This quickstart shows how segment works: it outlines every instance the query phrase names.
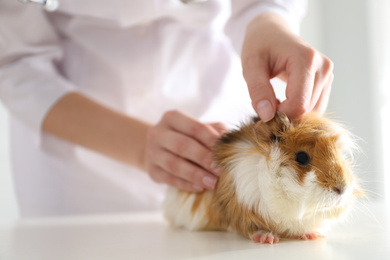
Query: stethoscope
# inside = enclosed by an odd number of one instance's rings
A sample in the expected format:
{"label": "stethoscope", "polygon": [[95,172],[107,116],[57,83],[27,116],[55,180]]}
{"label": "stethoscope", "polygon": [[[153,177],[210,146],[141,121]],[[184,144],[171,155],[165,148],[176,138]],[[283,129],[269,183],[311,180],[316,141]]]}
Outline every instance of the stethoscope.
{"label": "stethoscope", "polygon": [[[40,4],[44,9],[51,12],[56,10],[57,9],[59,5],[59,1],[57,0],[18,0],[21,2],[25,4],[30,3]],[[191,4],[207,2],[209,0],[179,0],[182,2],[186,4]]]}

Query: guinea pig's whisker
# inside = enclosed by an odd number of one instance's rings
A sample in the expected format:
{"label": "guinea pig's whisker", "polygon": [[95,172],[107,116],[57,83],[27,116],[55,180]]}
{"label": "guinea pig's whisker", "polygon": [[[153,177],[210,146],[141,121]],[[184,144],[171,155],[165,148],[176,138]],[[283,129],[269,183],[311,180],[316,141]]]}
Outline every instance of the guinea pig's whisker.
{"label": "guinea pig's whisker", "polygon": [[367,216],[373,219],[378,225],[382,226],[382,225],[376,217],[372,212],[366,205],[358,200],[354,200],[354,202],[358,204],[355,208],[366,215]]}
{"label": "guinea pig's whisker", "polygon": [[322,173],[322,171],[317,167],[313,165],[311,166],[312,168],[313,169],[317,172]]}
{"label": "guinea pig's whisker", "polygon": [[315,210],[315,214],[316,216],[319,210],[320,207],[321,209],[321,201],[317,202],[317,204]]}
{"label": "guinea pig's whisker", "polygon": [[320,212],[320,214],[323,214],[323,212],[319,210],[322,209],[323,209],[325,205],[325,196],[323,196],[321,200],[317,202],[317,204],[315,210],[315,215],[319,214],[317,213]]}
{"label": "guinea pig's whisker", "polygon": [[[326,202],[325,204],[326,197],[324,196],[321,201],[321,208],[324,209],[327,207]],[[321,217],[324,218],[325,216],[325,212],[326,211],[322,210],[319,212],[321,213]]]}
{"label": "guinea pig's whisker", "polygon": [[319,203],[320,209],[324,208],[326,206],[325,202],[326,198],[326,196],[323,196]]}
{"label": "guinea pig's whisker", "polygon": [[364,183],[362,184],[370,183],[370,184],[372,183],[376,184],[383,183],[383,181],[379,180],[373,180],[367,181],[369,180],[361,181],[360,179],[359,183]]}
{"label": "guinea pig's whisker", "polygon": [[320,185],[320,186],[324,186],[324,183],[317,180],[315,180],[311,182],[316,183]]}
{"label": "guinea pig's whisker", "polygon": [[376,197],[383,200],[384,198],[385,200],[385,196],[384,195],[370,190],[362,189],[363,193],[368,194],[373,196],[371,197]]}

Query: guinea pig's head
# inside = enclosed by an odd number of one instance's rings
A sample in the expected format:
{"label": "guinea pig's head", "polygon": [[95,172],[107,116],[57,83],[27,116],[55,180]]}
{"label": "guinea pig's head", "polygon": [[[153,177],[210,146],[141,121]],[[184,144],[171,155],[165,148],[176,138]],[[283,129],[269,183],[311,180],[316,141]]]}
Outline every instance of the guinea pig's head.
{"label": "guinea pig's head", "polygon": [[269,168],[273,169],[276,196],[285,197],[287,202],[300,207],[300,214],[308,216],[318,215],[327,218],[337,218],[344,213],[355,196],[363,194],[352,171],[353,159],[352,153],[356,146],[350,133],[338,124],[314,113],[310,113],[300,118],[290,121],[284,114],[278,114],[271,122],[255,124],[256,137],[259,150],[264,154],[269,153],[267,161]]}

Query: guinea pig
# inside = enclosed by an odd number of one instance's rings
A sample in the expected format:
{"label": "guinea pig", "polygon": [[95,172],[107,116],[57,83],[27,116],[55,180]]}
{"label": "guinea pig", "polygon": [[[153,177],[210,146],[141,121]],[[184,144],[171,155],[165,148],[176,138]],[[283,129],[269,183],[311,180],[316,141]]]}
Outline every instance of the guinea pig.
{"label": "guinea pig", "polygon": [[235,130],[230,131],[221,137],[214,148],[215,159],[222,170],[216,190],[199,193],[186,192],[170,187],[164,204],[165,216],[171,224],[193,230],[214,230],[235,232],[261,243],[277,243],[280,238],[295,239],[320,239],[325,237],[319,232],[330,222],[346,215],[354,200],[363,194],[352,171],[352,158],[350,154],[355,145],[351,134],[335,122],[312,113],[291,121],[283,114],[278,113],[273,120],[266,123],[262,122],[257,118]]}

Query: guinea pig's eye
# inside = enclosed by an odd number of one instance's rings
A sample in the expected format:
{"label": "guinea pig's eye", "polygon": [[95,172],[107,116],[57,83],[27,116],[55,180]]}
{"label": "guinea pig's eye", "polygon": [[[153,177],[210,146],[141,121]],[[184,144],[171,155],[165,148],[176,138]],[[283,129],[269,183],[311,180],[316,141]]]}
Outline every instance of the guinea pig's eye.
{"label": "guinea pig's eye", "polygon": [[271,141],[274,142],[278,142],[279,140],[279,138],[274,134],[273,133],[270,137]]}
{"label": "guinea pig's eye", "polygon": [[301,165],[308,165],[310,163],[310,159],[309,155],[305,152],[304,151],[300,151],[296,153],[295,158],[296,162],[297,162]]}

